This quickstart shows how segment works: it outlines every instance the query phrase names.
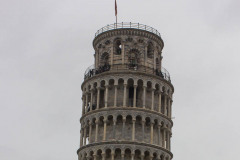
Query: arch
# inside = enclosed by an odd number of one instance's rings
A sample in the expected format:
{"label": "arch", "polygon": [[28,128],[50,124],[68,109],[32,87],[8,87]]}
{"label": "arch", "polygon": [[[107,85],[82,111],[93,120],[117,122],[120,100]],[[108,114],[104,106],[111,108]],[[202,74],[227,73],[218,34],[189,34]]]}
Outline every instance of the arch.
{"label": "arch", "polygon": [[141,152],[138,148],[137,150],[136,148],[135,153],[134,159],[139,160],[141,160]]}
{"label": "arch", "polygon": [[131,154],[132,152],[130,148],[126,148],[125,151],[125,159],[131,159]]}
{"label": "arch", "polygon": [[144,160],[150,160],[150,156],[151,156],[149,151],[145,151],[144,154]]}
{"label": "arch", "polygon": [[117,55],[121,55],[122,51],[122,40],[120,38],[116,38],[114,41],[114,53]]}
{"label": "arch", "polygon": [[111,154],[112,152],[110,148],[107,148],[105,153],[106,153],[105,157],[106,155],[106,159],[111,159]]}
{"label": "arch", "polygon": [[154,52],[154,47],[152,42],[149,42],[147,48],[147,58],[153,58]]}
{"label": "arch", "polygon": [[128,58],[129,66],[131,69],[137,70],[137,67],[140,62],[140,53],[138,49],[131,49],[128,54]]}
{"label": "arch", "polygon": [[158,160],[158,155],[155,151],[153,154],[153,160]]}
{"label": "arch", "polygon": [[121,159],[121,149],[118,147],[117,147],[114,152],[115,152],[114,160],[115,159]]}
{"label": "arch", "polygon": [[102,66],[110,64],[109,63],[109,54],[106,52],[105,52],[101,55],[100,64]]}
{"label": "arch", "polygon": [[99,159],[102,159],[102,153],[103,153],[101,149],[98,149],[96,154]]}

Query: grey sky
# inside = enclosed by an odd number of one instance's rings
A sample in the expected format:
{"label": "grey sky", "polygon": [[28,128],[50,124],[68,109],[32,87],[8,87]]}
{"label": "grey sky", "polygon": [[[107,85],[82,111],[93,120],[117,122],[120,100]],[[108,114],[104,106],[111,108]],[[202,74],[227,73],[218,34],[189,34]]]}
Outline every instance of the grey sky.
{"label": "grey sky", "polygon": [[[0,160],[40,160],[44,159],[59,160],[77,159],[76,151],[79,146],[79,136],[80,125],[79,120],[81,113],[81,85],[85,69],[93,63],[93,54],[92,41],[97,30],[108,24],[114,23],[114,0],[20,0],[0,0],[0,113]],[[144,0],[118,0],[119,21],[130,22],[137,22],[155,27],[160,32],[165,43],[163,65],[170,72],[175,89],[173,108],[174,123],[172,145],[175,160],[216,160],[239,159],[240,131],[240,104],[239,100],[240,76],[239,70],[240,66],[239,60],[240,42],[240,0],[234,0]]]}

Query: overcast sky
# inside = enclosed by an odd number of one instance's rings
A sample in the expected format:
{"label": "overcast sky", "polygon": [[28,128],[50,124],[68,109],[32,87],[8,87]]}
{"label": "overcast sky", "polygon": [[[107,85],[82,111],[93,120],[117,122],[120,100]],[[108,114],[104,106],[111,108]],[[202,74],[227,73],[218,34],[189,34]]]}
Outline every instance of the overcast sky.
{"label": "overcast sky", "polygon": [[[0,0],[0,160],[77,160],[76,152],[79,146],[81,105],[81,86],[85,69],[94,63],[93,57],[94,51],[92,47],[92,41],[97,30],[108,24],[114,23],[114,0],[4,0]],[[119,21],[140,23],[152,26],[160,32],[165,43],[165,47],[163,51],[163,65],[170,73],[175,90],[173,102],[173,109],[174,123],[172,145],[172,150],[175,160],[216,160],[239,159],[240,141],[240,98],[239,94],[240,84],[240,54],[240,0],[118,0]]]}

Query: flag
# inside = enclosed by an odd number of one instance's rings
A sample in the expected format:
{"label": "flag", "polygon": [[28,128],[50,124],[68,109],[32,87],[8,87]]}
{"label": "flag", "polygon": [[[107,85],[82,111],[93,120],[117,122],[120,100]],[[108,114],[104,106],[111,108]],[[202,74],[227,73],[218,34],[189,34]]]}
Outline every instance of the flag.
{"label": "flag", "polygon": [[115,0],[115,16],[117,16],[117,1]]}

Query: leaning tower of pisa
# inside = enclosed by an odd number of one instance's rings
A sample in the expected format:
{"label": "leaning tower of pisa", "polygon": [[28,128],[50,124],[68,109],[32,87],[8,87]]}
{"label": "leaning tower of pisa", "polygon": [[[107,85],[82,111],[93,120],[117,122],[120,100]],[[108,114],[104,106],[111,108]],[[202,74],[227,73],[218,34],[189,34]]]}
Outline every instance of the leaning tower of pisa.
{"label": "leaning tower of pisa", "polygon": [[172,97],[174,90],[169,73],[162,66],[162,51],[164,44],[159,32],[155,29],[151,27],[137,23],[117,23],[106,26],[98,30],[93,41],[93,45],[95,52],[94,56],[95,58],[94,64],[86,70],[84,80],[82,84],[82,116],[80,120],[81,126],[80,147],[77,152],[79,160],[170,160],[174,157],[171,151],[171,139],[173,123],[171,119],[172,103]]}

